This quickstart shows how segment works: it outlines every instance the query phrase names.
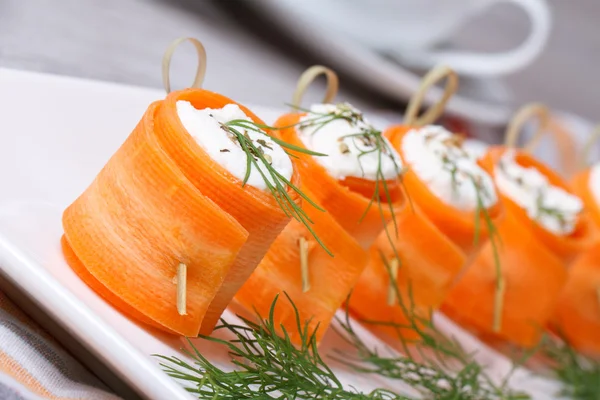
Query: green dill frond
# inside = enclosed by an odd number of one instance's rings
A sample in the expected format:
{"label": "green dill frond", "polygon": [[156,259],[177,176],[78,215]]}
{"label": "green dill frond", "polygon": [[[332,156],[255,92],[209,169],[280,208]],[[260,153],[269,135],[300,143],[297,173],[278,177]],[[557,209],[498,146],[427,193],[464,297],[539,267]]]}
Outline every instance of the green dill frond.
{"label": "green dill frond", "polygon": [[546,337],[542,344],[541,348],[543,352],[552,362],[552,369],[556,376],[564,385],[564,389],[561,394],[575,400],[595,400],[600,399],[600,360],[594,360],[577,354],[570,344],[565,339],[559,340]]}
{"label": "green dill frond", "polygon": [[[531,398],[525,393],[515,392],[507,388],[508,375],[501,385],[495,384],[485,371],[485,367],[475,361],[472,354],[468,354],[456,339],[445,336],[432,322],[431,313],[426,316],[416,310],[410,285],[403,298],[396,284],[394,285],[398,304],[407,318],[407,323],[403,324],[379,321],[360,321],[367,324],[396,328],[405,355],[397,355],[390,348],[385,354],[369,348],[355,331],[347,312],[344,320],[338,319],[340,333],[350,345],[356,349],[356,356],[350,359],[344,354],[335,357],[336,361],[340,362],[362,373],[375,374],[407,383],[421,392],[425,398],[444,399],[478,400],[487,399],[508,400],[527,399]],[[409,329],[417,333],[418,339],[409,343],[401,334],[403,329]],[[385,256],[381,254],[382,259],[391,276],[391,272]],[[526,362],[523,358],[520,363]],[[406,296],[409,304],[406,304]]]}
{"label": "green dill frond", "polygon": [[305,211],[291,197],[287,189],[291,189],[312,206],[321,211],[325,211],[290,181],[276,170],[271,164],[261,145],[250,138],[246,131],[251,130],[263,134],[271,140],[285,148],[295,151],[318,156],[323,154],[288,144],[278,139],[267,135],[262,129],[270,129],[270,127],[245,120],[232,120],[220,126],[234,137],[246,155],[246,173],[242,184],[245,185],[249,179],[252,168],[257,169],[268,189],[279,206],[287,216],[295,219],[304,225],[322,248],[331,256],[334,256],[312,229],[312,221]]}
{"label": "green dill frond", "polygon": [[[234,371],[227,371],[215,365],[199,352],[188,339],[191,350],[186,351],[186,356],[191,359],[191,363],[176,357],[156,356],[161,360],[160,364],[165,372],[186,386],[186,390],[201,399],[304,399],[363,400],[375,399],[386,400],[411,400],[386,389],[377,389],[369,393],[364,393],[344,387],[341,382],[321,357],[317,349],[315,330],[309,332],[308,323],[302,324],[298,311],[291,299],[285,294],[295,313],[297,329],[301,338],[301,344],[297,346],[293,344],[284,328],[277,325],[274,318],[278,297],[272,303],[268,318],[257,322],[241,317],[243,325],[232,324],[222,320],[216,330],[225,330],[234,336],[231,340],[202,336],[203,339],[227,349]],[[277,334],[282,328],[283,334]]]}

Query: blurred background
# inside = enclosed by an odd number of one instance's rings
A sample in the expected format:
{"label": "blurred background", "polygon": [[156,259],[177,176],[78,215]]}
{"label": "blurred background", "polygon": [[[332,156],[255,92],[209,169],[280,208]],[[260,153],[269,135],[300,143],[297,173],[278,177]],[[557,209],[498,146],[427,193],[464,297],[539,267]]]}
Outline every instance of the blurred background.
{"label": "blurred background", "polygon": [[[204,87],[248,103],[279,107],[289,101],[299,74],[310,65],[320,63],[334,68],[341,75],[341,91],[338,98],[393,119],[400,117],[408,99],[431,62],[446,62],[457,69],[461,76],[461,89],[448,108],[449,115],[473,128],[469,133],[489,141],[499,141],[507,119],[515,109],[530,101],[542,101],[565,117],[575,130],[586,131],[589,122],[600,120],[597,71],[600,64],[600,44],[597,21],[600,16],[600,2],[596,0],[561,1],[555,0],[165,0],[0,0],[0,67],[30,70],[151,87],[161,87],[160,62],[163,51],[172,40],[181,36],[195,36],[205,44],[208,54],[208,69]],[[172,86],[183,87],[190,83],[195,66],[195,56],[191,48],[176,52],[172,69]],[[320,98],[319,82],[309,94],[308,101]]]}

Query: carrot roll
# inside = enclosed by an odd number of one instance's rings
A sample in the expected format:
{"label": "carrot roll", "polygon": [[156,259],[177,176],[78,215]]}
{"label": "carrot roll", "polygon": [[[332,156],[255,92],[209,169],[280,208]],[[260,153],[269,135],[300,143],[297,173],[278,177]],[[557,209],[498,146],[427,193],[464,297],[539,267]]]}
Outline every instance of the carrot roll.
{"label": "carrot roll", "polygon": [[[298,175],[285,151],[264,132],[235,128],[244,133],[242,140],[235,135],[233,122],[240,121],[262,125],[262,121],[244,107],[223,96],[202,89],[189,89],[172,93],[149,107],[142,120],[84,193],[65,210],[63,218],[65,237],[63,248],[68,262],[84,281],[119,309],[133,317],[167,331],[190,336],[211,332],[221,313],[260,261],[273,241],[290,220],[268,187],[270,176],[265,165],[246,161],[268,158],[270,167],[293,184],[298,185]],[[186,275],[185,309],[182,313],[175,305]],[[295,205],[297,193],[287,186],[281,189]],[[255,147],[254,153],[244,151],[242,141]],[[187,275],[178,273],[187,270]]]}
{"label": "carrot roll", "polygon": [[[256,310],[262,318],[268,317],[272,302],[277,294],[281,297],[275,310],[275,322],[277,327],[282,326],[294,342],[300,345],[301,339],[298,332],[295,312],[291,304],[283,297],[285,292],[290,297],[298,311],[302,326],[307,323],[308,332],[312,333],[318,327],[315,338],[320,341],[335,313],[345,300],[364,268],[367,258],[366,251],[327,213],[321,212],[304,202],[306,212],[314,223],[313,228],[316,234],[334,256],[330,256],[315,240],[305,226],[295,220],[291,221],[275,241],[260,264],[235,297],[247,310]],[[312,197],[310,192],[304,188],[304,193]]]}
{"label": "carrot roll", "polygon": [[570,265],[567,282],[560,296],[551,324],[558,334],[565,338],[569,344],[582,353],[595,357],[600,357],[600,245],[596,244],[593,248],[586,251]]}
{"label": "carrot roll", "polygon": [[283,140],[293,145],[326,154],[323,158],[300,153],[293,154],[298,157],[296,165],[302,178],[303,185],[314,195],[314,199],[365,249],[370,246],[392,216],[392,210],[402,206],[403,198],[399,178],[402,171],[402,161],[387,139],[371,126],[360,111],[346,103],[336,104],[315,104],[307,112],[287,114],[281,117],[276,123]]}
{"label": "carrot roll", "polygon": [[[223,152],[226,148],[218,149],[217,156],[223,156],[223,167],[195,145],[201,136],[210,141],[202,131],[187,132],[194,129],[194,115],[184,118],[178,118],[178,111],[182,108],[209,109],[223,109],[232,101],[218,94],[205,91],[189,90],[167,97],[164,102],[162,111],[156,115],[161,129],[156,129],[156,134],[165,152],[173,159],[177,159],[181,170],[194,186],[200,188],[204,194],[235,219],[248,231],[248,239],[233,263],[223,284],[214,298],[202,324],[201,334],[209,334],[212,330],[230,301],[261,260],[272,243],[289,221],[288,217],[269,191],[259,172],[255,170],[249,177],[248,185],[242,186],[245,156],[242,152]],[[291,161],[284,153],[277,158],[271,157],[273,164],[282,171],[287,171],[289,179],[296,185],[299,181],[298,173],[292,173]],[[247,109],[238,107],[243,112],[235,111],[229,117],[224,110],[222,116],[215,115],[216,119],[249,119],[260,124],[265,124]],[[268,141],[261,145],[262,139],[257,136],[257,144],[267,152],[273,153],[273,149],[283,150],[273,142]],[[243,171],[235,176],[225,167],[236,162],[239,169],[241,157]],[[225,142],[230,141],[229,137],[221,135]],[[296,192],[290,192],[292,196],[297,199]]]}
{"label": "carrot roll", "polygon": [[[413,208],[407,205],[397,213],[398,235],[392,235],[390,239],[383,231],[369,251],[369,262],[353,291],[349,306],[353,314],[362,319],[396,324],[396,328],[377,323],[378,329],[391,335],[399,333],[406,339],[412,339],[414,335],[410,328],[396,330],[397,325],[409,326],[411,322],[429,318],[431,311],[439,307],[465,263],[465,254],[453,242],[436,228],[424,214],[416,204]],[[397,300],[395,288],[390,283],[390,279],[395,284],[401,297]],[[393,222],[387,230],[393,233]]]}
{"label": "carrot roll", "polygon": [[[493,176],[506,209],[506,217],[497,226],[501,244],[497,249],[502,278],[500,288],[496,276],[495,250],[490,243],[486,244],[464,276],[452,290],[442,309],[457,321],[485,335],[491,335],[525,347],[533,346],[539,339],[550,317],[567,276],[566,267],[575,255],[589,245],[591,237],[590,219],[580,199],[569,190],[567,185],[556,173],[526,153],[504,147],[493,147],[482,160],[484,166]],[[495,313],[500,313],[500,326],[492,327]]]}
{"label": "carrot roll", "polygon": [[462,148],[462,139],[440,126],[430,125],[415,127],[402,125],[390,128],[385,133],[401,156],[408,169],[404,177],[404,184],[412,202],[418,205],[435,226],[465,252],[468,257],[473,256],[489,235],[489,226],[483,213],[488,215],[490,221],[494,224],[503,216],[503,207],[498,198],[491,176]]}
{"label": "carrot roll", "polygon": [[[552,328],[580,352],[596,357],[600,356],[600,245],[597,235],[593,246],[579,255],[571,265],[569,269],[567,282],[560,296],[551,324]],[[573,191],[583,200],[597,231],[600,226],[600,163],[577,173],[572,180]]]}
{"label": "carrot roll", "polygon": [[571,186],[573,190],[581,199],[584,203],[586,209],[589,210],[590,216],[596,228],[600,228],[600,163],[575,174],[571,180]]}

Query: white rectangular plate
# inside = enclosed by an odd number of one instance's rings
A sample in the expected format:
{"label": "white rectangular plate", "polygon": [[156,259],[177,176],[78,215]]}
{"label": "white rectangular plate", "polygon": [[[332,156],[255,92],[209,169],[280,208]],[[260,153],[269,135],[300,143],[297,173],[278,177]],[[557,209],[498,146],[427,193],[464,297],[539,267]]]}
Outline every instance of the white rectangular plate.
{"label": "white rectangular plate", "polygon": [[[161,371],[158,360],[151,354],[180,355],[183,339],[155,331],[130,320],[111,307],[79,280],[63,259],[60,248],[62,210],[84,190],[111,155],[129,134],[151,102],[165,96],[161,91],[47,75],[0,69],[0,107],[3,111],[0,158],[0,273],[11,281],[45,313],[85,347],[94,356],[143,397],[155,399],[191,399],[190,395],[177,383]],[[489,366],[492,375],[501,376],[510,366],[506,358],[491,350],[438,315],[442,327],[458,337],[469,350],[479,349],[478,357]],[[372,376],[356,374],[333,362],[333,367],[343,383],[365,392],[380,387],[412,391],[403,385]],[[557,384],[519,369],[511,382],[515,387],[526,389],[540,399],[551,399],[558,389]],[[218,365],[227,367],[227,358],[222,350],[201,340],[194,340],[201,352]],[[330,328],[320,349],[325,356],[335,349],[344,349],[345,345],[336,332]],[[271,123],[283,110],[250,107],[266,121]],[[365,341],[374,346],[383,346],[381,342],[356,324]],[[235,321],[235,316],[228,310],[224,318]]]}

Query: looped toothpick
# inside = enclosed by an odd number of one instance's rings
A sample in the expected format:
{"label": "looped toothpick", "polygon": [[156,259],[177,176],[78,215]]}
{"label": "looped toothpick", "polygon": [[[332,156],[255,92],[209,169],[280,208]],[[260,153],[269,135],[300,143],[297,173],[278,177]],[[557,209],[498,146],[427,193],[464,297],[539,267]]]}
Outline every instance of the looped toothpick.
{"label": "looped toothpick", "polygon": [[305,237],[300,237],[298,243],[299,247],[300,259],[301,274],[302,286],[302,292],[305,293],[310,290],[309,269],[308,261],[308,257],[309,247],[308,242]]}
{"label": "looped toothpick", "polygon": [[592,131],[592,132],[586,141],[583,147],[580,159],[580,168],[584,168],[588,166],[590,162],[590,153],[595,144],[600,140],[600,125],[597,125]]}
{"label": "looped toothpick", "polygon": [[396,294],[396,284],[398,273],[399,265],[399,261],[396,257],[390,261],[389,267],[390,265],[390,280],[388,290],[387,300],[387,304],[391,306],[395,303],[397,299]]}
{"label": "looped toothpick", "polygon": [[201,42],[195,38],[187,37],[182,37],[172,42],[167,48],[163,56],[162,63],[162,74],[163,86],[168,94],[171,92],[170,79],[170,66],[173,54],[177,47],[183,42],[187,41],[193,44],[197,53],[198,63],[195,77],[191,87],[200,88],[203,82],[206,70],[207,61],[207,57],[205,49]]}
{"label": "looped toothpick", "polygon": [[550,113],[548,109],[545,105],[538,103],[532,103],[521,108],[515,115],[509,124],[505,134],[505,141],[504,143],[506,147],[517,147],[517,142],[523,127],[526,122],[535,117],[538,119],[539,123],[536,131],[528,143],[526,143],[523,147],[525,151],[529,152],[535,147],[542,136],[547,130],[549,125]]}
{"label": "looped toothpick", "polygon": [[[409,103],[404,118],[404,124],[414,126],[424,126],[432,123],[442,114],[447,103],[458,88],[459,79],[456,73],[448,66],[441,65],[435,67],[429,72],[425,76],[422,80],[418,91],[414,94]],[[446,77],[447,82],[442,96],[439,101],[430,107],[424,114],[419,117],[418,114],[426,94],[432,86]]]}
{"label": "looped toothpick", "polygon": [[177,310],[180,315],[187,315],[186,306],[187,280],[187,267],[185,263],[180,263],[177,268],[176,282],[177,288]]}
{"label": "looped toothpick", "polygon": [[320,65],[316,65],[307,69],[299,78],[295,91],[292,98],[292,106],[296,108],[300,107],[302,99],[306,90],[315,79],[320,75],[325,75],[327,79],[327,87],[323,102],[324,103],[331,103],[337,94],[339,86],[339,80],[337,74],[330,68]]}

